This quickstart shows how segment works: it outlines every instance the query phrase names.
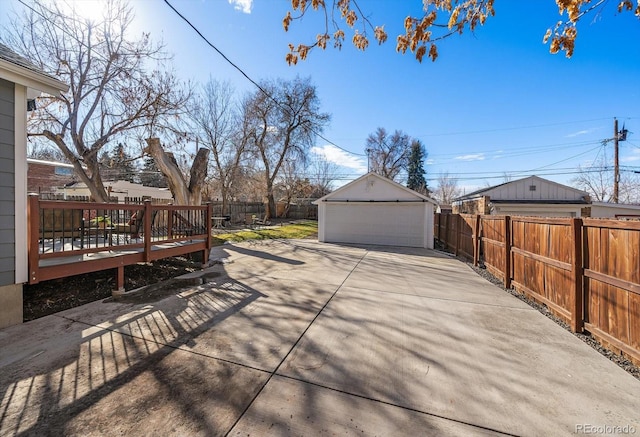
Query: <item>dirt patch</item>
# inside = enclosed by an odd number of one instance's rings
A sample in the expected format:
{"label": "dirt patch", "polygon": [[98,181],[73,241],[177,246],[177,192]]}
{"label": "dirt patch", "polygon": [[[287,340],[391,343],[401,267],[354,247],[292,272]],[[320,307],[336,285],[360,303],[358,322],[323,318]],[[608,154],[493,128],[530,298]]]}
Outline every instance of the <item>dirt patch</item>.
{"label": "dirt patch", "polygon": [[[28,321],[91,302],[111,297],[112,291],[115,287],[115,270],[108,270],[42,282],[38,284],[30,285],[26,284],[23,289],[24,307],[24,321]],[[175,257],[155,261],[150,263],[141,263],[125,267],[125,290],[128,291],[152,284],[161,282],[201,269],[201,262],[183,257]]]}

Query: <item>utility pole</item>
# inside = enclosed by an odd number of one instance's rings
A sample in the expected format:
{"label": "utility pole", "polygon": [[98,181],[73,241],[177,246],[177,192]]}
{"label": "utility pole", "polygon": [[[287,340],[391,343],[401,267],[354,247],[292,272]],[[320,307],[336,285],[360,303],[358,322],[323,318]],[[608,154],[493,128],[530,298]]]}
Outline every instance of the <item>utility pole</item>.
{"label": "utility pole", "polygon": [[613,202],[617,204],[619,201],[619,159],[618,122],[616,118],[614,118],[614,138],[613,136],[614,144],[614,174],[613,197]]}

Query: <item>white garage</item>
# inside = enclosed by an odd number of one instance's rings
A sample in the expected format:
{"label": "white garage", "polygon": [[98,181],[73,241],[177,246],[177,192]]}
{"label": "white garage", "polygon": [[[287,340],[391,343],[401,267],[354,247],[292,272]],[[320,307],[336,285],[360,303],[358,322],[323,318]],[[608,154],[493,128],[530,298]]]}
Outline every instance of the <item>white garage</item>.
{"label": "white garage", "polygon": [[359,178],[314,202],[318,207],[318,218],[319,222],[318,239],[322,242],[333,242],[433,248],[433,222],[435,201],[386,178],[372,172]]}

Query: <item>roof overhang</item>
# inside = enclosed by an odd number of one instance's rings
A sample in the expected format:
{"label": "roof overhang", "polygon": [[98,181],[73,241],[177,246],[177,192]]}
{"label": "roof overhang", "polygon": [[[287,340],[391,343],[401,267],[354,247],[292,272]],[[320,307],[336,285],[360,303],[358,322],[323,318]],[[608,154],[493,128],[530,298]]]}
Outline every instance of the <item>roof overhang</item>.
{"label": "roof overhang", "polygon": [[579,205],[581,206],[590,204],[585,200],[556,200],[550,199],[552,200],[490,200],[489,204],[498,204],[502,205],[506,204],[513,205]]}
{"label": "roof overhang", "polygon": [[28,88],[34,89],[55,96],[61,92],[65,92],[69,89],[68,85],[52,77],[32,70],[0,58],[0,78],[22,85]]}

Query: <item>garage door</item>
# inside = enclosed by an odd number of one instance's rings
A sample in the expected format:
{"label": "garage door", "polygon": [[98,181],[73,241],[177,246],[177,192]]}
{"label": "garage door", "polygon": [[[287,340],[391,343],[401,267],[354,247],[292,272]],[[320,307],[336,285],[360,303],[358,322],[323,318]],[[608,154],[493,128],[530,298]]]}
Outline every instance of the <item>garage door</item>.
{"label": "garage door", "polygon": [[325,242],[337,242],[419,247],[423,246],[425,227],[425,215],[424,204],[420,203],[410,204],[384,203],[375,204],[327,204],[325,216]]}

